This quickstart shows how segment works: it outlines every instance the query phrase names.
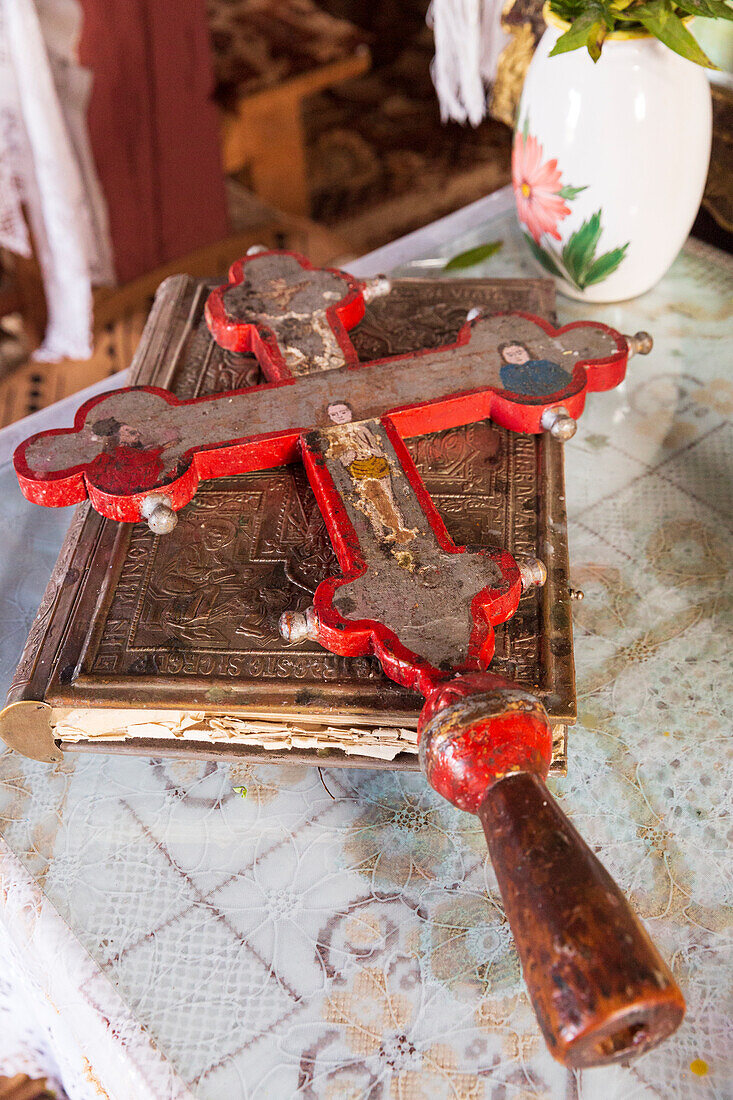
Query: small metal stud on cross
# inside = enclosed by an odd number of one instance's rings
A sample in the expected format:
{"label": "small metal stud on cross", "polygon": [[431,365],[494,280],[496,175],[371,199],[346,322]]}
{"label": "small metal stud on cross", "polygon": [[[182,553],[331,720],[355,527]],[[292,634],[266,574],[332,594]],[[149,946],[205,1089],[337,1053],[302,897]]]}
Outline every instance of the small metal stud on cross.
{"label": "small metal stud on cross", "polygon": [[[285,615],[281,628],[288,638],[311,637],[336,654],[374,654],[390,678],[425,695],[419,726],[420,762],[430,784],[456,806],[480,816],[540,1027],[553,1054],[571,1067],[623,1060],[654,1045],[678,1026],[685,1006],[674,980],[612,880],[563,815],[544,784],[553,749],[549,719],[536,697],[486,671],[494,651],[494,626],[514,614],[524,587],[545,579],[541,562],[518,562],[502,548],[471,551],[453,544],[404,445],[403,438],[490,418],[514,431],[549,431],[561,440],[571,435],[589,390],[611,388],[622,380],[630,353],[649,350],[644,333],[628,339],[604,325],[582,322],[556,329],[540,318],[518,313],[474,317],[450,346],[360,364],[347,333],[363,316],[365,287],[341,272],[315,268],[296,254],[260,252],[234,265],[228,283],[211,294],[205,310],[217,343],[233,352],[256,354],[269,384],[185,402],[149,386],[94,397],[78,411],[73,429],[35,435],[15,452],[16,470],[25,495],[42,504],[69,504],[86,498],[109,518],[134,521],[143,517],[162,534],[194,494],[198,481],[303,460],[343,572],[320,583],[307,616]],[[367,288],[373,294],[389,290],[384,280]]]}

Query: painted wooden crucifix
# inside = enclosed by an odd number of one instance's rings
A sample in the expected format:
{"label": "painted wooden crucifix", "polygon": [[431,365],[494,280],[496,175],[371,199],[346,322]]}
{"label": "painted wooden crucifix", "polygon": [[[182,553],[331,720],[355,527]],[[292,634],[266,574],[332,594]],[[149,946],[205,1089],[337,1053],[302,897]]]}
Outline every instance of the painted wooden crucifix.
{"label": "painted wooden crucifix", "polygon": [[14,459],[21,486],[28,499],[54,506],[88,499],[103,516],[133,522],[145,517],[155,531],[165,533],[202,480],[303,460],[339,559],[342,575],[321,582],[307,615],[283,615],[281,631],[293,640],[307,635],[338,655],[374,654],[390,677],[426,696],[419,726],[421,765],[431,785],[455,805],[481,818],[530,993],[550,1050],[569,1066],[595,1065],[641,1053],[672,1032],[683,1017],[684,1003],[672,976],[607,873],[571,826],[544,785],[551,758],[551,729],[544,709],[534,696],[486,671],[494,650],[494,626],[514,615],[524,587],[544,580],[541,562],[518,562],[502,547],[475,551],[453,544],[402,441],[406,437],[490,418],[509,429],[569,436],[589,391],[618,385],[633,350],[648,350],[648,337],[625,337],[603,325],[583,322],[556,329],[540,318],[518,313],[473,318],[450,346],[360,364],[347,333],[363,316],[365,296],[389,291],[385,279],[364,286],[340,271],[315,268],[296,254],[259,252],[233,265],[229,282],[211,293],[205,312],[214,339],[229,351],[255,354],[269,382],[262,386],[185,401],[154,387],[129,388],[94,398],[79,409],[72,429],[41,433],[20,446]]}

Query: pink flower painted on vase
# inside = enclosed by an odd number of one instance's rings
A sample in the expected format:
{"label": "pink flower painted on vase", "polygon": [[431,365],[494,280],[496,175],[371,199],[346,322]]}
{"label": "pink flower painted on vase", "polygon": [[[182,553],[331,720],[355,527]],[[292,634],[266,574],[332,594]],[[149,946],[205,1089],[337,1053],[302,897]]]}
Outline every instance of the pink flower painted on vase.
{"label": "pink flower painted on vase", "polygon": [[519,221],[524,223],[537,245],[545,232],[556,239],[561,240],[556,224],[571,213],[562,195],[561,173],[558,169],[556,159],[542,163],[543,148],[534,137],[518,131],[515,136],[512,158],[512,176]]}
{"label": "pink flower painted on vase", "polygon": [[[558,228],[560,222],[571,213],[569,205],[582,193],[588,190],[588,185],[576,186],[563,183],[556,159],[543,161],[544,148],[529,131],[529,118],[525,116],[523,123],[515,134],[512,162],[512,173],[518,220],[523,227],[523,234],[531,252],[539,264],[555,278],[580,291],[603,281],[618,268],[625,258],[630,242],[611,248],[599,255],[597,249],[603,231],[602,208],[586,215],[580,225],[563,239]],[[551,239],[560,242],[561,248],[551,245]]]}

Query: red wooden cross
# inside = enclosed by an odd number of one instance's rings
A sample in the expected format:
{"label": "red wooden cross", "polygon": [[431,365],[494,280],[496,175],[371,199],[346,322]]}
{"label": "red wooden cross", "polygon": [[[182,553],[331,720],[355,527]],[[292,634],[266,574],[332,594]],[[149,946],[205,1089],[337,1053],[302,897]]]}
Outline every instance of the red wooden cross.
{"label": "red wooden cross", "polygon": [[314,268],[303,258],[291,253],[259,253],[233,265],[230,283],[211,293],[206,313],[214,338],[227,350],[255,353],[270,384],[181,402],[167,390],[144,386],[115,391],[91,399],[78,410],[73,428],[40,433],[17,448],[14,466],[27,499],[50,506],[64,506],[88,498],[99,513],[117,520],[138,521],[146,495],[165,493],[174,512],[189,502],[199,481],[297,460],[302,432],[331,423],[330,408],[348,404],[352,421],[388,417],[402,438],[487,418],[515,431],[538,432],[546,428],[565,438],[584,406],[587,391],[614,387],[623,379],[628,358],[638,343],[599,323],[579,322],[556,330],[544,320],[522,313],[479,317],[463,327],[454,345],[360,364],[347,333],[364,315],[364,286],[342,272]]}
{"label": "red wooden cross", "polygon": [[191,499],[200,481],[303,459],[343,572],[320,583],[307,616],[284,615],[281,628],[287,638],[309,636],[339,655],[375,654],[390,677],[427,697],[419,723],[421,765],[432,786],[454,804],[481,817],[533,1001],[550,1049],[569,1065],[588,1065],[625,1058],[658,1042],[679,1024],[685,1005],[672,977],[607,874],[566,820],[544,785],[553,746],[546,712],[534,696],[485,671],[494,650],[493,626],[514,614],[524,586],[544,580],[541,562],[518,562],[502,548],[472,552],[453,544],[402,441],[406,437],[490,418],[511,430],[569,435],[589,390],[611,388],[623,379],[629,354],[648,349],[648,338],[626,338],[604,325],[582,322],[555,329],[542,319],[521,313],[480,316],[464,326],[455,344],[360,365],[347,333],[363,316],[364,296],[389,290],[384,280],[365,287],[340,271],[318,269],[292,253],[258,253],[234,265],[228,283],[211,294],[205,313],[215,340],[230,351],[255,353],[269,382],[262,386],[183,402],[156,387],[131,388],[94,398],[79,409],[72,429],[41,433],[19,447],[14,460],[23,493],[40,504],[63,505],[89,498],[99,513],[126,522],[148,517],[154,529],[169,530],[175,513]]}

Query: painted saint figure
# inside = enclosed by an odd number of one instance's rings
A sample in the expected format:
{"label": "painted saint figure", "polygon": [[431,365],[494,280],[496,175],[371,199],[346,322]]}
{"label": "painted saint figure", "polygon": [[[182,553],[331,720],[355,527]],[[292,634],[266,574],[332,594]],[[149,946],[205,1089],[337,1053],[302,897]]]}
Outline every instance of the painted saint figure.
{"label": "painted saint figure", "polygon": [[113,417],[108,417],[91,424],[92,439],[104,447],[89,465],[88,471],[93,481],[103,490],[112,493],[133,493],[147,488],[159,478],[163,470],[162,454],[164,446],[146,449],[139,432],[136,428],[118,421]]}
{"label": "painted saint figure", "polygon": [[356,506],[366,515],[380,539],[404,545],[414,539],[416,531],[406,528],[394,496],[390,464],[378,437],[367,422],[352,423],[352,411],[348,403],[336,402],[328,406],[328,414],[333,424],[338,426],[340,431],[329,433],[329,457],[337,457],[349,474],[357,489],[359,499]]}
{"label": "painted saint figure", "polygon": [[499,345],[497,349],[502,358],[503,364],[500,370],[500,379],[504,388],[515,394],[537,397],[545,397],[561,390],[568,386],[572,378],[571,373],[559,364],[547,359],[534,359],[526,345],[517,341],[508,341]]}

